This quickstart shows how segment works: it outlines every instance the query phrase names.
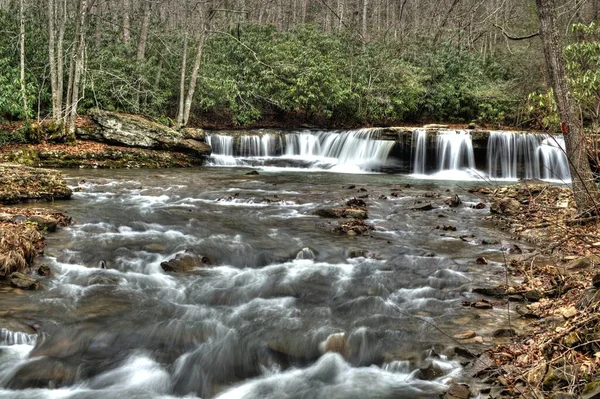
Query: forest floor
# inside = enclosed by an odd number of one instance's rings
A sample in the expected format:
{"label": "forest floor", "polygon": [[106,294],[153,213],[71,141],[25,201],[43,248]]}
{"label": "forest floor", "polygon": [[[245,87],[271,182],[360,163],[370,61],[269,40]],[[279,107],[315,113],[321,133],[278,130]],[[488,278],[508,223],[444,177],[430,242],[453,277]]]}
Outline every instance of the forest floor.
{"label": "forest floor", "polygon": [[[42,284],[28,273],[33,265],[34,259],[43,252],[45,246],[44,233],[55,231],[60,226],[65,226],[72,222],[70,218],[63,214],[30,207],[22,208],[1,206],[33,201],[50,201],[70,198],[72,191],[67,185],[61,173],[56,171],[33,168],[20,165],[0,163],[0,291],[7,292],[17,292],[22,289],[40,289]],[[47,267],[41,266],[36,272],[41,276],[46,276],[51,272]]]}
{"label": "forest floor", "polygon": [[517,302],[514,308],[518,317],[529,320],[527,329],[514,336],[509,344],[502,344],[482,354],[473,364],[471,375],[491,385],[483,391],[493,398],[514,397],[537,398],[600,398],[600,380],[596,381],[600,363],[600,276],[595,267],[600,263],[600,224],[594,219],[583,225],[575,221],[576,211],[571,189],[545,184],[530,184],[524,182],[514,186],[471,190],[490,200],[492,218],[514,234],[514,238],[535,244],[536,251],[508,256],[506,269],[519,283],[507,286],[502,284],[489,290],[487,294]]}

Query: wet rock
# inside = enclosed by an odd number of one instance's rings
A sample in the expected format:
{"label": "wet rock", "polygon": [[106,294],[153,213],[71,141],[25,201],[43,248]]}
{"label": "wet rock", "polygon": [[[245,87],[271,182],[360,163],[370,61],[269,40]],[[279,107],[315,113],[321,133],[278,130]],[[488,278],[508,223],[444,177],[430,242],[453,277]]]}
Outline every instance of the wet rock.
{"label": "wet rock", "polygon": [[53,275],[52,271],[49,266],[45,265],[40,265],[37,270],[37,274],[40,276],[46,277],[50,277]]}
{"label": "wet rock", "polygon": [[439,365],[434,362],[430,361],[426,361],[424,365],[421,366],[415,375],[415,377],[422,380],[426,380],[431,381],[443,376],[445,374],[443,370]]}
{"label": "wet rock", "polygon": [[255,170],[252,171],[247,173],[244,175],[252,176],[259,175],[259,172]]}
{"label": "wet rock", "polygon": [[487,296],[497,297],[501,297],[505,295],[506,294],[506,290],[502,288],[498,287],[478,287],[472,289],[472,292]]}
{"label": "wet rock", "polygon": [[460,333],[453,336],[454,339],[462,340],[466,339],[470,339],[475,337],[478,335],[473,331],[465,331],[467,332]]}
{"label": "wet rock", "polygon": [[473,304],[473,307],[477,309],[492,309],[493,307],[494,306],[490,303],[484,300],[480,300],[482,301],[477,301],[477,302]]}
{"label": "wet rock", "polygon": [[342,333],[335,333],[328,336],[327,339],[319,344],[319,351],[323,354],[327,352],[333,352],[341,354],[343,357],[347,358],[349,353],[349,348],[345,333],[341,332]]}
{"label": "wet rock", "polygon": [[377,198],[380,200],[387,200],[388,198],[388,197],[384,195],[381,195]]}
{"label": "wet rock", "polygon": [[38,281],[19,272],[15,272],[10,275],[9,280],[12,286],[22,289],[34,290],[38,290],[43,288],[41,284]]}
{"label": "wet rock", "polygon": [[493,201],[490,208],[490,212],[493,214],[508,215],[508,216],[515,215],[519,213],[521,208],[521,204],[513,198],[503,198],[505,199],[497,200]]}
{"label": "wet rock", "polygon": [[356,198],[351,198],[353,199],[348,200],[345,205],[348,207],[357,208],[366,208],[367,205],[364,200]]}
{"label": "wet rock", "polygon": [[482,202],[481,202],[477,203],[478,204],[472,206],[473,209],[485,209],[486,207],[486,205]]}
{"label": "wet rock", "polygon": [[468,385],[464,384],[458,384],[453,382],[450,386],[447,392],[444,394],[443,399],[468,399],[470,396],[470,389]]}
{"label": "wet rock", "polygon": [[88,280],[87,284],[88,286],[95,285],[118,285],[120,280],[116,277],[103,273],[97,272],[99,273],[95,273],[91,274]]}
{"label": "wet rock", "polygon": [[189,251],[178,254],[173,258],[160,264],[161,268],[166,272],[187,272],[191,271],[196,268],[202,267],[206,267],[211,264],[207,257],[199,255]]}
{"label": "wet rock", "polygon": [[144,250],[149,252],[160,253],[166,250],[166,246],[162,244],[156,243],[150,243],[152,244],[148,244],[143,247]]}
{"label": "wet rock", "polygon": [[517,335],[516,331],[514,329],[506,328],[499,328],[501,329],[497,329],[492,332],[492,337],[498,338],[505,337],[512,337]]}
{"label": "wet rock", "polygon": [[316,255],[315,256],[315,251],[308,247],[304,247],[306,248],[302,248],[298,253],[297,252],[296,259],[301,259],[310,260],[315,259]]}
{"label": "wet rock", "polygon": [[512,244],[507,247],[503,248],[506,251],[510,254],[522,254],[523,252],[523,251],[519,246],[515,244]]}
{"label": "wet rock", "polygon": [[347,189],[354,189],[357,187],[354,185],[350,185],[348,186],[344,187]]}
{"label": "wet rock", "polygon": [[374,230],[374,228],[372,225],[368,224],[361,220],[350,220],[350,221],[343,223],[338,226],[334,228],[334,232],[345,234],[351,236],[360,236],[365,235]]}
{"label": "wet rock", "polygon": [[437,130],[441,129],[448,129],[449,127],[449,125],[439,124],[426,124],[422,126],[424,127],[422,128],[427,129]]}
{"label": "wet rock", "polygon": [[409,210],[420,211],[429,211],[435,209],[437,209],[430,203],[424,205],[412,208]]}
{"label": "wet rock", "polygon": [[393,192],[389,195],[395,198],[401,197],[403,195],[399,192]]}
{"label": "wet rock", "polygon": [[4,329],[13,332],[29,334],[37,334],[36,329],[31,325],[27,324],[22,321],[12,318],[0,318],[0,329]]}
{"label": "wet rock", "polygon": [[523,296],[527,301],[532,302],[537,302],[542,298],[542,294],[537,290],[529,290],[524,293]]}
{"label": "wet rock", "polygon": [[368,219],[368,214],[367,210],[363,208],[343,207],[336,207],[334,208],[323,208],[315,210],[314,214],[321,217],[330,218],[343,218],[364,219]]}
{"label": "wet rock", "polygon": [[487,265],[488,263],[487,259],[484,257],[478,257],[476,260],[476,264],[481,265]]}
{"label": "wet rock", "polygon": [[456,195],[447,198],[444,202],[444,203],[450,207],[457,207],[461,205],[462,203],[462,202],[459,196],[455,194]]}
{"label": "wet rock", "polygon": [[528,306],[516,305],[515,310],[521,317],[528,318],[539,319],[540,317],[539,315],[535,313],[535,311]]}
{"label": "wet rock", "polygon": [[440,226],[436,226],[436,229],[446,231],[457,231],[457,228],[455,226],[447,225],[442,225]]}
{"label": "wet rock", "polygon": [[57,388],[73,384],[76,376],[76,367],[70,365],[58,360],[50,358],[42,358],[27,363],[16,371],[14,375],[8,384],[9,389],[49,388]]}

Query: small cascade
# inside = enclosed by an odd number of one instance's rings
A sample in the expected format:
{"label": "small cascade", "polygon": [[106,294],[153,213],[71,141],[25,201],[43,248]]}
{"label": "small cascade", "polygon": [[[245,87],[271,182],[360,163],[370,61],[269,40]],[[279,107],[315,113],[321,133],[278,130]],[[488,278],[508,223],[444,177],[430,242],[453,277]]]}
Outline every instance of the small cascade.
{"label": "small cascade", "polygon": [[521,178],[569,181],[570,175],[568,161],[564,149],[564,139],[560,137],[555,137],[545,134],[531,134],[508,132],[491,132],[488,141],[487,157],[488,167],[488,173],[491,178],[513,180]]}
{"label": "small cascade", "polygon": [[449,171],[457,171],[466,168],[471,169],[475,169],[475,160],[471,136],[468,132],[460,130],[439,131],[437,138],[437,150],[438,172]]}
{"label": "small cascade", "polygon": [[213,165],[224,166],[234,166],[238,164],[233,156],[233,142],[234,138],[230,136],[214,134],[206,134],[206,142],[211,146],[212,150],[211,161]]}
{"label": "small cascade", "polygon": [[427,133],[425,129],[416,129],[412,135],[412,163],[413,167],[412,171],[414,174],[423,175],[425,174],[426,162],[426,145]]}
{"label": "small cascade", "polygon": [[35,345],[37,340],[37,334],[31,334],[20,332],[16,332],[1,328],[0,331],[0,346],[21,345]]}
{"label": "small cascade", "polygon": [[244,135],[239,137],[239,146],[235,146],[233,136],[213,134],[206,137],[213,150],[213,165],[224,165],[259,166],[268,164],[276,164],[277,160],[289,160],[284,166],[296,166],[308,168],[331,170],[342,172],[355,172],[375,170],[385,164],[389,154],[394,145],[394,141],[377,140],[377,129],[360,129],[362,130],[340,132],[322,131],[306,131],[286,133],[282,135]]}

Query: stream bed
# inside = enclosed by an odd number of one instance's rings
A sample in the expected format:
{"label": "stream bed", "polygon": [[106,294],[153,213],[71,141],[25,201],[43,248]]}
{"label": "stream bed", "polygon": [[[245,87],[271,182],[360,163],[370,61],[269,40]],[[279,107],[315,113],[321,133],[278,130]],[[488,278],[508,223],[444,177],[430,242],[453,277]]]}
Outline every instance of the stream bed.
{"label": "stream bed", "polygon": [[[462,301],[478,298],[469,289],[504,280],[503,251],[510,238],[485,219],[490,209],[473,209],[480,199],[466,190],[476,182],[419,181],[409,176],[261,170],[260,175],[247,175],[248,169],[222,168],[155,170],[69,170],[64,173],[76,191],[71,201],[32,205],[69,213],[75,224],[48,236],[47,255],[39,260],[53,269],[55,276],[41,280],[45,290],[0,294],[4,305],[0,322],[25,326],[22,333],[0,330],[0,398],[160,398],[184,396],[210,398],[438,398],[451,380],[464,381],[461,362],[451,349],[457,345],[451,336],[469,330],[477,331],[489,346],[491,331],[504,325],[506,308],[479,310],[461,306]],[[332,232],[339,220],[320,218],[312,213],[320,207],[338,205],[351,198],[365,195],[373,231],[367,236],[348,236]],[[207,266],[190,273],[165,273],[159,264],[186,250],[206,258]],[[458,193],[464,203],[453,209],[443,204],[444,198]],[[417,211],[412,208],[431,202],[437,205],[432,211]],[[490,264],[478,266],[474,259],[484,255]],[[457,231],[444,231],[442,226],[455,226]],[[97,267],[104,260],[109,269]]]}

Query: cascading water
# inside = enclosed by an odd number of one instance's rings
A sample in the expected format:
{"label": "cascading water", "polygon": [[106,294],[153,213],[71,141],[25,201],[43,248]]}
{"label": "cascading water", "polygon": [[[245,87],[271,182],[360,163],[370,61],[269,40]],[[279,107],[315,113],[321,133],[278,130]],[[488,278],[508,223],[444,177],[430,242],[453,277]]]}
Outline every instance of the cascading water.
{"label": "cascading water", "polygon": [[394,145],[394,141],[378,140],[374,129],[363,129],[355,131],[335,132],[318,132],[308,131],[287,133],[280,135],[265,134],[261,136],[253,135],[246,135],[240,136],[239,150],[235,148],[233,137],[215,134],[207,135],[207,140],[213,149],[213,165],[263,166],[270,165],[277,165],[278,161],[286,160],[285,166],[298,166],[308,168],[346,172],[373,171],[384,165]]}
{"label": "cascading water", "polygon": [[237,163],[233,156],[233,142],[234,138],[231,136],[212,134],[207,134],[206,139],[207,143],[211,146],[212,150],[211,161],[214,165],[225,166],[233,166],[237,165]]}
{"label": "cascading water", "polygon": [[488,173],[491,178],[511,180],[520,178],[570,181],[570,175],[567,157],[564,151],[564,139],[560,137],[555,137],[545,134],[529,134],[509,132],[491,132],[488,141],[487,159],[488,165]]}
{"label": "cascading water", "polygon": [[475,169],[475,160],[471,136],[467,131],[460,131],[450,130],[448,131],[441,131],[438,133],[437,140],[438,172],[450,170],[451,171],[457,171],[464,168]]}
{"label": "cascading water", "polygon": [[419,175],[425,174],[426,162],[426,145],[427,133],[425,129],[416,129],[412,135],[412,157],[413,173]]}

